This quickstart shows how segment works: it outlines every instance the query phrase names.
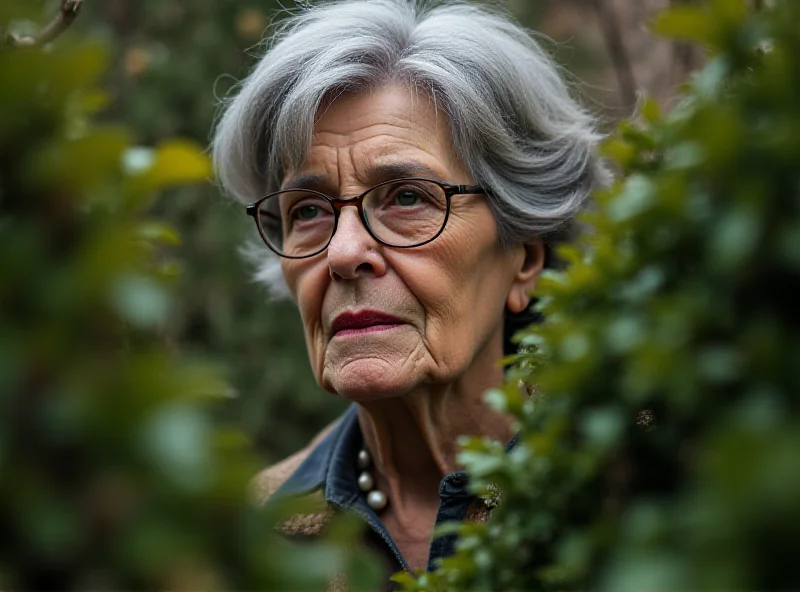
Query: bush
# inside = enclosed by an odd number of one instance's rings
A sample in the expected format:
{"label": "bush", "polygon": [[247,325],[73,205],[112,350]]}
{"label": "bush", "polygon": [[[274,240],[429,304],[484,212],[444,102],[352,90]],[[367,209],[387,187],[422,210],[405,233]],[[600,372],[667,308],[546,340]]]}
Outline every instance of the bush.
{"label": "bush", "polygon": [[[153,149],[132,148],[130,131],[114,124],[94,125],[90,118],[107,100],[97,85],[107,62],[106,48],[92,44],[59,45],[45,50],[0,47],[0,263],[0,589],[321,589],[331,570],[346,568],[350,560],[363,567],[365,558],[345,557],[335,545],[308,549],[298,556],[273,530],[274,517],[255,508],[247,498],[248,484],[260,465],[239,430],[216,419],[228,388],[217,367],[178,354],[159,334],[176,305],[172,299],[177,266],[168,249],[180,240],[173,229],[146,214],[156,192],[166,187],[207,182],[211,167],[201,148],[183,140],[166,140]],[[0,25],[7,25],[26,13],[22,6],[0,5]],[[375,574],[364,569],[356,584]],[[341,527],[333,536],[348,539]]]}
{"label": "bush", "polygon": [[[604,149],[623,171],[622,180],[597,196],[597,209],[586,217],[595,230],[579,246],[562,250],[571,265],[566,272],[543,276],[537,293],[545,321],[519,334],[521,348],[503,389],[489,394],[493,404],[516,415],[520,431],[519,445],[507,455],[499,443],[471,440],[462,455],[476,491],[486,493],[493,484],[502,491],[501,502],[488,525],[461,525],[458,551],[433,574],[398,578],[407,590],[470,590],[604,589],[609,590],[800,589],[795,557],[800,544],[800,337],[796,304],[800,286],[800,39],[800,4],[791,0],[773,2],[769,8],[749,10],[744,1],[715,0],[699,6],[674,8],[656,20],[657,31],[707,44],[710,61],[689,83],[684,101],[664,117],[651,102],[642,107],[643,124],[626,123]],[[532,398],[521,394],[519,380],[535,386]]]}

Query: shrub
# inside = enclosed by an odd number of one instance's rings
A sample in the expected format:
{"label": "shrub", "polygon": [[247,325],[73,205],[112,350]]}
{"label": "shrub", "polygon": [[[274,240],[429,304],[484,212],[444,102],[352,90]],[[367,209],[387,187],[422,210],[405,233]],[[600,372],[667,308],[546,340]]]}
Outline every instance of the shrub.
{"label": "shrub", "polygon": [[[797,309],[800,289],[800,32],[800,3],[789,0],[751,11],[743,1],[718,1],[676,8],[657,18],[656,31],[704,43],[711,53],[706,67],[690,80],[684,100],[664,117],[652,102],[642,106],[643,124],[625,123],[604,150],[622,169],[621,181],[597,196],[597,209],[586,217],[595,230],[577,247],[563,249],[571,265],[565,272],[542,277],[537,296],[545,321],[519,334],[520,350],[503,389],[488,394],[493,404],[516,415],[520,431],[519,445],[507,455],[499,443],[469,440],[462,455],[476,491],[485,493],[492,483],[502,491],[501,501],[488,525],[461,525],[458,551],[433,574],[398,578],[407,590],[470,590],[604,589],[617,591],[712,589],[800,589],[796,558],[800,542],[800,337]],[[519,380],[536,387],[532,397],[521,395]]]}
{"label": "shrub", "polygon": [[[333,546],[311,548],[298,555],[273,532],[274,516],[256,509],[247,498],[248,484],[260,466],[240,431],[213,418],[228,389],[219,368],[184,357],[160,337],[160,328],[178,304],[171,300],[176,266],[167,249],[179,241],[176,231],[147,214],[155,193],[164,188],[207,181],[211,168],[201,148],[183,140],[166,140],[154,149],[132,148],[132,132],[114,124],[94,125],[91,117],[106,101],[98,85],[107,60],[105,47],[84,43],[73,45],[60,42],[44,50],[0,48],[0,264],[0,589],[321,589],[329,572],[347,567],[347,559]],[[22,5],[0,4],[0,30],[24,13]],[[361,581],[375,573],[362,570]],[[347,539],[341,528],[334,536]]]}

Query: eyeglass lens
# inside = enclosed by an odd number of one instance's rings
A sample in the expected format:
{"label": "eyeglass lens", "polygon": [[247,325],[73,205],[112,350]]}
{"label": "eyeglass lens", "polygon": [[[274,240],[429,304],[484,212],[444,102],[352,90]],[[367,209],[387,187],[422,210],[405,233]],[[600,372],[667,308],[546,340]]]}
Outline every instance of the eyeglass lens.
{"label": "eyeglass lens", "polygon": [[[421,180],[400,180],[377,186],[364,195],[363,210],[369,228],[375,237],[390,245],[401,247],[416,246],[433,238],[441,231],[447,216],[447,199],[443,188],[433,182]],[[279,253],[292,257],[299,257],[316,253],[325,247],[333,235],[335,224],[335,212],[330,202],[318,194],[302,190],[289,190],[276,193],[261,203],[258,214],[265,240]]]}

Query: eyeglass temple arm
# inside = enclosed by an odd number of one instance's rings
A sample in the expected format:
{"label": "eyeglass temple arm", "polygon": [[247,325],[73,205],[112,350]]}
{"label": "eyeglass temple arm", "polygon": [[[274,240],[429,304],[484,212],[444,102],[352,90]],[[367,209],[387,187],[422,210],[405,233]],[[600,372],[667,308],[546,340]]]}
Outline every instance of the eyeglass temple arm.
{"label": "eyeglass temple arm", "polygon": [[478,185],[453,185],[448,187],[452,195],[461,194],[484,194],[488,193],[484,188]]}
{"label": "eyeglass temple arm", "polygon": [[[246,206],[246,213],[247,215],[255,218],[258,211],[258,203],[254,203]],[[266,212],[261,212],[262,215],[278,220],[281,219],[274,214],[264,211]]]}

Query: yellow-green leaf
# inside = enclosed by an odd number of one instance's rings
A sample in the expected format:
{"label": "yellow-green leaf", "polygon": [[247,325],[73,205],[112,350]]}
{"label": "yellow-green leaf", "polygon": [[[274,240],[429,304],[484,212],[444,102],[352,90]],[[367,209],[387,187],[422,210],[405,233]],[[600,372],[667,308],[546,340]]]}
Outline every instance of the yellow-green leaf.
{"label": "yellow-green leaf", "polygon": [[174,246],[180,244],[180,236],[177,230],[168,224],[157,221],[149,221],[142,223],[139,227],[139,233],[142,238],[148,241],[157,242]]}
{"label": "yellow-green leaf", "polygon": [[705,9],[696,7],[680,6],[665,11],[659,14],[653,22],[652,27],[653,31],[659,35],[706,44],[711,44],[715,37],[715,28],[713,20]]}
{"label": "yellow-green leaf", "polygon": [[78,97],[76,101],[76,110],[78,115],[91,115],[96,113],[105,108],[109,103],[110,99],[108,93],[99,89],[93,89],[85,92]]}
{"label": "yellow-green leaf", "polygon": [[661,117],[661,110],[659,105],[653,98],[647,98],[642,105],[641,113],[644,121],[650,124],[656,124]]}
{"label": "yellow-green leaf", "polygon": [[619,137],[615,137],[608,140],[601,146],[600,150],[602,155],[608,157],[620,166],[625,169],[632,165],[636,157],[636,149],[629,143]]}
{"label": "yellow-green leaf", "polygon": [[198,144],[184,140],[171,140],[164,143],[156,149],[154,165],[145,173],[150,185],[154,188],[160,188],[177,185],[203,182],[208,180],[211,174],[211,164],[209,159]]}

